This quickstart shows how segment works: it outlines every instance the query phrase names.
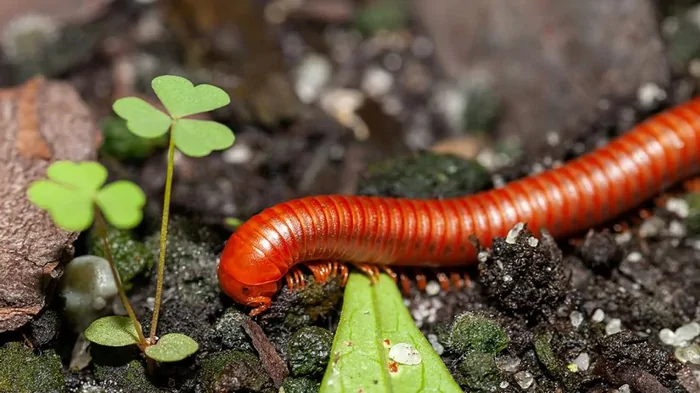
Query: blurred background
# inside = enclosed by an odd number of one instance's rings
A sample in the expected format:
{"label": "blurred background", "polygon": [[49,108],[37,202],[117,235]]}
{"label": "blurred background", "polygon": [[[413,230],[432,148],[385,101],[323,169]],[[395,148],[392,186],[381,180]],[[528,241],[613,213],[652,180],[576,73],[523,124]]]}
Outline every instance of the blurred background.
{"label": "blurred background", "polygon": [[[244,219],[267,206],[301,195],[362,192],[362,174],[370,164],[388,158],[430,150],[476,160],[492,172],[509,167],[513,178],[554,165],[607,140],[650,113],[692,96],[700,70],[700,8],[694,0],[559,0],[53,0],[2,1],[0,5],[0,86],[15,86],[38,74],[71,83],[90,107],[103,132],[102,158],[118,176],[133,178],[152,194],[161,193],[164,172],[163,140],[141,140],[124,131],[124,122],[112,114],[111,105],[116,98],[135,94],[156,103],[149,85],[152,78],[163,73],[185,76],[196,83],[213,83],[231,94],[233,104],[211,115],[232,127],[238,139],[231,149],[202,159],[179,158],[176,173],[174,205],[216,223],[226,216]],[[509,180],[507,170],[495,182]]]}

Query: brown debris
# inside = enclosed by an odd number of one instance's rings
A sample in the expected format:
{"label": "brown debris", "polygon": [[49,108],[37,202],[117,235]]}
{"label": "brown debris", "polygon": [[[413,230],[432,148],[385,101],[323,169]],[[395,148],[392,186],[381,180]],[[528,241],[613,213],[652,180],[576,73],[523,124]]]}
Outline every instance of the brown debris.
{"label": "brown debris", "polygon": [[286,364],[276,351],[273,345],[269,340],[260,326],[251,319],[247,319],[243,326],[246,333],[250,336],[254,346],[259,354],[263,366],[272,379],[276,388],[280,387],[283,381],[289,374]]}
{"label": "brown debris", "polygon": [[55,227],[48,214],[31,204],[26,196],[26,189],[32,181],[45,177],[46,170],[51,161],[66,160],[82,161],[96,159],[96,141],[98,130],[91,118],[89,110],[74,89],[67,84],[35,78],[20,87],[0,90],[0,332],[14,330],[22,326],[42,310],[57,278],[62,274],[61,263],[71,258],[73,253],[72,243],[77,239],[78,233],[67,232]]}

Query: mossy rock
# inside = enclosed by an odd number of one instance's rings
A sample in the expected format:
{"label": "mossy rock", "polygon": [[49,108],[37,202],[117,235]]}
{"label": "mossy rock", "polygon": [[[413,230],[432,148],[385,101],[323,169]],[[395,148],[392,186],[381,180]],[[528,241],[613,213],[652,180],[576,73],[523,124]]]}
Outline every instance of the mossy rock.
{"label": "mossy rock", "polygon": [[313,326],[309,326],[298,330],[290,339],[287,346],[287,354],[288,360],[292,374],[296,376],[305,376],[322,375],[325,370],[328,363],[333,342],[333,335],[329,330]]}
{"label": "mossy rock", "polygon": [[271,393],[276,392],[270,378],[265,372],[259,360],[255,355],[246,352],[231,350],[214,353],[210,355],[202,361],[201,366],[200,375],[205,393],[217,393],[223,391],[241,391],[253,393]]}
{"label": "mossy rock", "polygon": [[506,348],[509,342],[509,337],[498,323],[481,314],[466,312],[456,317],[452,325],[450,334],[449,345],[451,349],[461,354],[465,354],[474,352],[494,355]]}
{"label": "mossy rock", "polygon": [[304,377],[289,377],[284,380],[280,389],[279,393],[318,393],[320,390],[320,383],[311,379]]}
{"label": "mossy rock", "polygon": [[[112,227],[108,227],[107,232],[107,239],[110,250],[121,279],[127,289],[131,287],[131,281],[143,272],[154,266],[156,260],[156,256],[155,252],[141,241],[130,231],[116,229]],[[106,258],[106,254],[103,245],[102,239],[94,229],[90,234],[91,254]]]}
{"label": "mossy rock", "polygon": [[32,350],[19,342],[11,342],[0,348],[0,393],[65,393],[65,379],[62,373],[62,367],[60,357],[52,350],[45,351],[40,355],[35,354]]}
{"label": "mossy rock", "polygon": [[95,364],[94,373],[95,379],[105,386],[117,387],[126,393],[158,393],[159,391],[149,380],[144,367],[142,363],[136,360],[133,360],[123,365],[111,365]]}

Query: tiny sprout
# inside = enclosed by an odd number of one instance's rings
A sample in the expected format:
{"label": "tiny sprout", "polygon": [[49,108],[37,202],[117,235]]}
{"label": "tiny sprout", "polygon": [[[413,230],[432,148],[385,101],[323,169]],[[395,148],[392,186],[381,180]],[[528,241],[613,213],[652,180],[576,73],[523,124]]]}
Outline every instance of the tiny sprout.
{"label": "tiny sprout", "polygon": [[107,178],[107,170],[100,164],[96,162],[86,162],[76,163],[69,161],[59,161],[52,164],[47,170],[48,180],[37,180],[28,187],[27,195],[31,202],[50,213],[53,220],[61,228],[70,231],[83,231],[90,227],[95,217],[95,205],[99,207],[108,221],[117,228],[124,229],[130,229],[138,225],[142,219],[142,209],[146,201],[145,195],[141,189],[132,182],[120,180],[112,183],[100,189]]}

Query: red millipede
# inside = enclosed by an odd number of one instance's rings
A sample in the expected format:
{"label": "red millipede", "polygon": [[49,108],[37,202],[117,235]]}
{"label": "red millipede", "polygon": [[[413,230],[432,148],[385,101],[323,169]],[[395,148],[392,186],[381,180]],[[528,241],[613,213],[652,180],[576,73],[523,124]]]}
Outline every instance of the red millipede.
{"label": "red millipede", "polygon": [[[217,270],[220,284],[225,293],[239,303],[252,307],[251,317],[270,308],[272,296],[281,288],[281,279],[285,276],[290,290],[305,283],[297,264],[304,263],[319,282],[341,274],[343,286],[349,274],[345,263],[352,264],[374,278],[382,270],[397,278],[388,266],[436,267],[449,268],[475,263],[478,250],[468,239],[473,235],[481,246],[491,247],[493,237],[503,237],[516,223],[523,222],[538,236],[545,227],[553,237],[561,238],[603,223],[626,211],[697,171],[700,154],[700,97],[648,119],[605,146],[579,157],[560,167],[512,182],[502,187],[459,198],[426,200],[337,195],[306,197],[282,203],[266,209],[243,224],[232,234],[225,247]],[[443,285],[447,280],[443,273],[439,278]],[[452,280],[459,287],[460,277]]]}

